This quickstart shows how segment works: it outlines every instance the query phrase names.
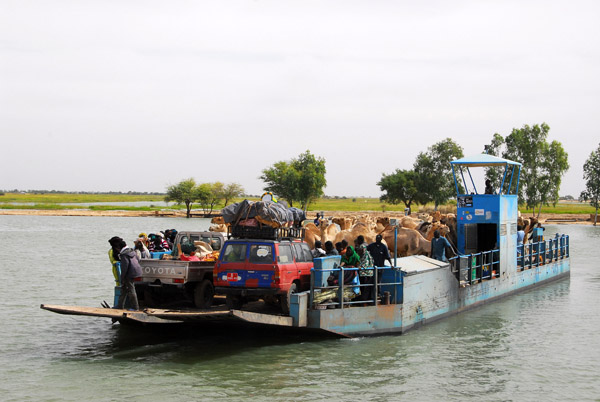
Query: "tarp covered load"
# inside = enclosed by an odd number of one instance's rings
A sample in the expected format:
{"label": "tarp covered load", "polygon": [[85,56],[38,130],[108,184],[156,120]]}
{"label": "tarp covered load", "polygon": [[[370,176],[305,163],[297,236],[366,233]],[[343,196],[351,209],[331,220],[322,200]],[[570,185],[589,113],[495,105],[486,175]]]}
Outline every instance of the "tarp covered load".
{"label": "tarp covered load", "polygon": [[244,201],[226,206],[221,212],[225,223],[233,225],[238,225],[253,226],[250,220],[254,219],[261,224],[276,228],[287,226],[291,225],[294,221],[301,222],[304,218],[305,213],[297,208],[288,208],[285,203],[268,201],[259,201],[255,202],[247,200]]}

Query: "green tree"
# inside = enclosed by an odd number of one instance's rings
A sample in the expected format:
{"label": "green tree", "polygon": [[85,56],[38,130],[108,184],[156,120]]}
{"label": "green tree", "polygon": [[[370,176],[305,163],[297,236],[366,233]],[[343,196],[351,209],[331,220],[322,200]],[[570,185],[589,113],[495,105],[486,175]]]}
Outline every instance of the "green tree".
{"label": "green tree", "polygon": [[377,184],[385,194],[380,197],[380,201],[388,202],[392,204],[404,203],[406,208],[410,209],[413,202],[418,203],[417,197],[419,196],[415,181],[417,176],[414,170],[404,170],[396,169],[395,172],[389,175],[383,174],[381,179]]}
{"label": "green tree", "polygon": [[194,178],[189,178],[167,188],[167,194],[165,197],[165,202],[174,202],[179,205],[185,204],[186,208],[186,215],[189,219],[192,204],[198,200],[200,195],[197,188]]}
{"label": "green tree", "polygon": [[198,200],[201,207],[202,207],[205,214],[211,214],[215,206],[223,200],[224,184],[220,182],[213,183],[204,183],[199,185],[197,189],[198,195]]}
{"label": "green tree", "polygon": [[308,150],[292,161],[292,167],[297,173],[297,179],[296,198],[300,203],[302,209],[306,211],[310,203],[324,195],[323,189],[326,185],[325,173],[326,174],[325,160],[314,156]]}
{"label": "green tree", "polygon": [[[542,206],[558,202],[560,188],[562,177],[569,167],[568,160],[568,155],[558,141],[547,142],[547,138],[550,127],[545,123],[532,126],[525,125],[520,129],[513,129],[510,135],[502,139],[501,135],[495,134],[491,144],[486,148],[490,154],[522,163],[519,182],[519,202],[534,210],[538,208],[538,218],[540,214]],[[488,178],[498,185],[501,172],[489,169],[486,174]]]}
{"label": "green tree", "polygon": [[289,162],[281,161],[276,163],[271,167],[263,170],[260,179],[266,183],[264,190],[272,192],[288,202],[291,207],[294,201],[300,202],[302,209],[307,210],[310,203],[323,195],[323,189],[326,185],[326,181],[325,176],[326,172],[325,159],[312,155],[308,150]]}
{"label": "green tree", "polygon": [[434,202],[436,211],[440,204],[446,203],[455,193],[454,178],[451,167],[450,162],[455,159],[463,157],[463,149],[450,138],[446,138],[428,148],[427,152],[423,152],[419,153],[413,167],[416,175],[415,184],[418,192],[417,196],[421,203],[425,203],[430,201]]}
{"label": "green tree", "polygon": [[235,198],[243,196],[243,195],[245,191],[244,189],[240,184],[236,183],[231,183],[224,186],[222,196],[224,199],[224,205],[227,206],[229,202],[230,201]]}
{"label": "green tree", "polygon": [[597,226],[598,211],[600,204],[600,144],[597,150],[593,151],[592,152],[586,161],[583,168],[584,170],[584,178],[586,181],[586,189],[581,194],[581,198],[590,202],[590,205],[595,208],[594,226]]}
{"label": "green tree", "polygon": [[263,170],[260,179],[267,183],[263,190],[272,192],[281,198],[287,201],[290,206],[293,206],[293,202],[296,198],[296,189],[295,184],[298,179],[298,175],[289,162],[281,161],[276,163],[271,167]]}

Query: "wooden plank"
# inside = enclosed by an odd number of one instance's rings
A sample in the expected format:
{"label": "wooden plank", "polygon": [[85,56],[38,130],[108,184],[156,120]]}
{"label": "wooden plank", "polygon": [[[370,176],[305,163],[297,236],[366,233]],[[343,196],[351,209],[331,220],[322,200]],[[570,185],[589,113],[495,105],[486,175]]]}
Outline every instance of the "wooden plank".
{"label": "wooden plank", "polygon": [[292,317],[268,314],[264,314],[240,310],[231,310],[232,315],[247,322],[262,324],[284,326],[292,326],[293,321]]}
{"label": "wooden plank", "polygon": [[159,323],[163,324],[168,323],[179,323],[182,321],[164,319],[148,315],[143,311],[134,311],[119,309],[95,307],[77,306],[68,306],[56,305],[42,304],[40,308],[56,313],[68,315],[79,315],[97,317],[104,317],[122,321],[130,321],[142,323]]}

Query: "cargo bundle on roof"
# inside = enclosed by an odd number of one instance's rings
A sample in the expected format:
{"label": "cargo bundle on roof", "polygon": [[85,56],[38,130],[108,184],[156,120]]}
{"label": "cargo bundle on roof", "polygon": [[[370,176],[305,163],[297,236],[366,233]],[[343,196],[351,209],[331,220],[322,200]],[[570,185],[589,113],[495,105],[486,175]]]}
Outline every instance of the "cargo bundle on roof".
{"label": "cargo bundle on roof", "polygon": [[244,200],[244,201],[226,206],[221,212],[225,223],[229,225],[229,235],[235,237],[271,238],[288,237],[301,237],[300,223],[305,219],[305,215],[303,211],[297,208],[288,208],[286,204],[282,202],[262,201],[256,201]]}

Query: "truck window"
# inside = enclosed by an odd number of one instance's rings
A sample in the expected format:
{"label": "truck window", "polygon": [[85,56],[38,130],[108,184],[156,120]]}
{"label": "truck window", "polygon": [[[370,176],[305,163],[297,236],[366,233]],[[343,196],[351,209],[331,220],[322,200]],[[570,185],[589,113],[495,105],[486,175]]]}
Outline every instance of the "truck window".
{"label": "truck window", "polygon": [[278,249],[279,253],[278,258],[278,262],[282,264],[286,264],[293,263],[292,250],[290,245],[286,244],[280,244]]}
{"label": "truck window", "polygon": [[222,262],[244,262],[246,257],[246,244],[237,244],[228,244],[224,251]]}
{"label": "truck window", "polygon": [[217,237],[214,237],[204,236],[200,239],[204,242],[205,242],[211,246],[213,250],[217,251],[221,249],[221,238]]}
{"label": "truck window", "polygon": [[305,261],[307,262],[311,262],[313,261],[313,257],[309,247],[308,244],[304,243],[300,243],[302,249],[304,253]]}
{"label": "truck window", "polygon": [[302,248],[300,243],[294,243],[293,245],[296,257],[296,261],[299,262],[303,262],[312,261],[312,254],[311,257],[309,260],[306,259]]}
{"label": "truck window", "polygon": [[212,237],[210,243],[212,248],[216,251],[220,250],[222,246],[221,242],[221,238],[217,237]]}
{"label": "truck window", "polygon": [[273,263],[273,253],[271,245],[261,244],[252,244],[250,247],[250,251],[249,262],[256,264],[264,264]]}

